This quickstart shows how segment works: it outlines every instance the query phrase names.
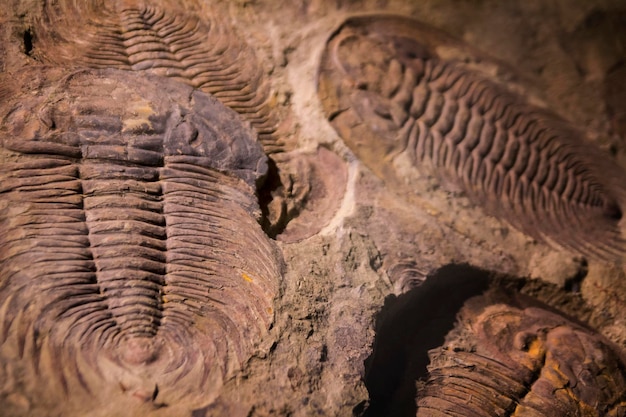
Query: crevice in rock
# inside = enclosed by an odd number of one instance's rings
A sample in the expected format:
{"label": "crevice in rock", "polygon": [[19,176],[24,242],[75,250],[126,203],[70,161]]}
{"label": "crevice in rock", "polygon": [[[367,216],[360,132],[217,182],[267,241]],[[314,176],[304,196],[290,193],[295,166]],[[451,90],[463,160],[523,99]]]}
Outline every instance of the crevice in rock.
{"label": "crevice in rock", "polygon": [[[284,186],[281,180],[279,170],[275,162],[272,158],[268,158],[268,170],[263,184],[257,186],[257,193],[262,214],[261,225],[266,234],[273,239],[278,235],[284,231],[289,221],[284,200],[280,201],[280,196],[283,192]],[[276,205],[282,206],[277,210]]]}
{"label": "crevice in rock", "polygon": [[33,48],[33,33],[31,28],[27,28],[23,33],[23,40],[24,52],[27,56],[31,56],[31,55]]}
{"label": "crevice in rock", "polygon": [[454,327],[457,313],[467,299],[480,294],[486,290],[490,282],[490,273],[466,264],[450,264],[441,268],[429,276],[422,285],[398,297],[389,295],[377,318],[377,333],[372,354],[366,361],[366,372],[365,383],[370,395],[370,404],[361,415],[365,417],[392,416],[416,416],[416,381],[427,377],[429,360],[428,351],[443,344],[446,334]]}

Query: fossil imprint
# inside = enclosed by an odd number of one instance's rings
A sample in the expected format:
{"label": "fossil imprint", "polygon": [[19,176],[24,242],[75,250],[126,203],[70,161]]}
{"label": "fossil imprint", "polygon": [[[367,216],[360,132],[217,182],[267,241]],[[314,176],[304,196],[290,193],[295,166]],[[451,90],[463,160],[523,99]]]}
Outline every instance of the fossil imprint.
{"label": "fossil imprint", "polygon": [[275,136],[276,120],[270,112],[269,99],[269,83],[253,50],[227,23],[223,17],[194,0],[179,2],[117,0],[113,1],[97,1],[63,0],[44,2],[41,15],[32,27],[35,34],[33,56],[44,63],[68,66],[81,66],[95,68],[114,68],[145,72],[173,78],[213,95],[226,105],[241,114],[257,131],[267,153],[279,152],[282,148]]}
{"label": "fossil imprint", "polygon": [[255,195],[255,183],[266,171],[266,160],[252,130],[243,125],[236,114],[211,97],[180,83],[150,75],[114,70],[68,70],[49,67],[38,67],[23,71],[17,80],[6,77],[0,81],[1,112],[0,219],[0,400],[7,415],[25,415],[24,406],[34,415],[80,415],[100,403],[122,414],[138,404],[167,409],[171,404],[190,408],[210,402],[226,378],[252,355],[273,320],[273,303],[280,275],[280,257],[258,224],[259,211]]}
{"label": "fossil imprint", "polygon": [[623,257],[626,243],[620,229],[626,185],[626,175],[610,158],[584,142],[582,132],[552,113],[528,103],[523,96],[514,93],[463,62],[468,57],[445,59],[450,50],[465,48],[461,43],[440,32],[407,18],[394,16],[365,16],[348,19],[330,37],[323,55],[319,75],[319,94],[328,119],[344,141],[368,167],[386,180],[401,182],[395,167],[396,161],[405,158],[415,168],[430,164],[441,179],[453,182],[464,190],[471,200],[532,236],[596,257],[614,259]]}

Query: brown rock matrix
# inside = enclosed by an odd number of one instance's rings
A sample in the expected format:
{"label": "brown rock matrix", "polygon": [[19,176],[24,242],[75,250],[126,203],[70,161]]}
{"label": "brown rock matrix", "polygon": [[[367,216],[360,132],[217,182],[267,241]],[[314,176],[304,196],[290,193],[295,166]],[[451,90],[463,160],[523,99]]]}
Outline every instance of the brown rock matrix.
{"label": "brown rock matrix", "polygon": [[213,95],[226,105],[241,114],[257,131],[267,154],[281,149],[273,134],[277,123],[270,114],[269,99],[269,84],[252,48],[227,24],[224,16],[220,16],[195,0],[187,0],[180,2],[118,0],[85,2],[80,0],[44,1],[42,16],[36,20],[33,30],[36,36],[33,42],[33,57],[45,63],[100,68],[114,68],[146,72],[174,78]]}
{"label": "brown rock matrix", "polygon": [[449,334],[445,346],[430,353],[429,377],[424,388],[418,389],[417,416],[572,416],[626,416],[626,364],[612,344],[596,333],[551,311],[546,306],[520,305],[505,303],[484,304],[485,298],[481,297],[465,306],[460,313],[456,333]]}
{"label": "brown rock matrix", "polygon": [[181,416],[216,397],[224,379],[232,376],[254,353],[273,320],[273,300],[278,290],[281,262],[276,249],[260,228],[254,184],[266,171],[266,160],[252,130],[241,122],[238,115],[213,98],[186,85],[160,77],[117,70],[76,70],[46,67],[24,70],[18,78],[1,79],[0,173],[0,402],[4,415],[94,415],[139,415],[141,410]]}
{"label": "brown rock matrix", "polygon": [[406,163],[414,169],[431,164],[439,179],[452,182],[466,192],[470,199],[533,237],[599,258],[614,259],[623,257],[626,243],[620,229],[625,193],[626,175],[609,157],[584,142],[584,135],[571,124],[545,109],[529,104],[524,97],[509,90],[482,72],[458,60],[440,57],[449,49],[463,49],[462,44],[439,32],[407,18],[391,16],[367,16],[348,19],[330,38],[323,56],[319,76],[319,92],[327,117],[342,138],[361,160],[377,174],[389,182],[402,183],[397,166]]}

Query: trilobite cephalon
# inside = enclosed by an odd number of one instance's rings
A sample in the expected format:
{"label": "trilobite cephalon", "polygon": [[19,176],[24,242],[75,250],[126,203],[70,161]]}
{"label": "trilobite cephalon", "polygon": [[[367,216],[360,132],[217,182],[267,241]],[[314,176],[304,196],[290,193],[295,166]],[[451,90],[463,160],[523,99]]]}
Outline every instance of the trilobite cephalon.
{"label": "trilobite cephalon", "polygon": [[34,34],[32,56],[44,63],[68,66],[84,66],[94,68],[114,68],[148,72],[177,79],[214,96],[249,120],[258,133],[267,154],[283,150],[273,133],[277,125],[269,106],[269,84],[252,48],[227,24],[224,16],[218,15],[204,4],[194,0],[176,1],[125,0],[105,1],[60,0],[43,2],[41,16],[36,16],[32,29]]}
{"label": "trilobite cephalon", "polygon": [[462,44],[448,36],[408,18],[393,16],[367,16],[347,19],[330,37],[322,57],[319,75],[319,94],[328,119],[346,143],[366,165],[383,178],[398,181],[394,163],[401,158],[408,159],[413,167],[430,163],[441,178],[453,181],[465,191],[471,200],[534,237],[601,258],[622,258],[626,245],[618,224],[622,216],[626,175],[609,158],[584,142],[582,133],[555,114],[528,103],[524,97],[509,90],[480,71],[472,69],[459,60],[442,58],[451,48],[462,49]]}
{"label": "trilobite cephalon", "polygon": [[97,415],[134,415],[135,407],[160,408],[167,415],[177,415],[214,399],[222,385],[254,352],[273,321],[273,301],[279,285],[281,261],[277,251],[258,225],[259,211],[255,195],[255,183],[266,171],[266,160],[252,130],[242,123],[238,115],[210,96],[168,78],[117,70],[68,70],[49,67],[33,67],[15,75],[5,74],[0,83],[0,402],[3,415]]}
{"label": "trilobite cephalon", "polygon": [[615,346],[601,336],[559,314],[554,310],[537,302],[528,303],[523,300],[488,300],[482,296],[468,302],[460,312],[457,327],[448,337],[443,347],[430,352],[431,362],[428,368],[428,378],[424,387],[417,389],[417,416],[437,417],[442,416],[504,416],[529,417],[550,416],[611,417],[626,416],[626,361]]}

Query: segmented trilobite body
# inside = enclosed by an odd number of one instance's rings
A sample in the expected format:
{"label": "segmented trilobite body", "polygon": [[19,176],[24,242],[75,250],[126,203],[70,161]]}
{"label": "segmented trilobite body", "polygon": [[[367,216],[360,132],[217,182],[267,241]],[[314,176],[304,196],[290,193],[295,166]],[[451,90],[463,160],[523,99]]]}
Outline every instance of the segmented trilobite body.
{"label": "segmented trilobite body", "polygon": [[444,42],[454,42],[441,35],[429,35],[429,30],[416,22],[396,17],[365,17],[349,19],[331,36],[322,59],[319,90],[325,110],[332,124],[346,142],[367,165],[384,178],[389,178],[395,159],[408,158],[415,167],[430,163],[440,177],[456,182],[475,201],[535,237],[552,241],[570,248],[602,257],[622,257],[625,243],[618,226],[622,213],[625,175],[617,166],[583,141],[581,132],[554,114],[530,104],[522,97],[460,62],[439,58],[435,37],[440,36]]}
{"label": "segmented trilobite body", "polygon": [[92,406],[80,393],[88,392],[106,403],[113,401],[122,410],[138,401],[191,407],[214,399],[223,380],[249,358],[271,324],[281,265],[274,247],[259,227],[254,185],[266,170],[265,158],[251,130],[243,125],[236,114],[211,97],[175,81],[117,70],[81,70],[65,76],[66,70],[45,68],[26,71],[21,87],[14,80],[2,79],[3,91],[13,91],[13,96],[3,97],[1,134],[3,163],[0,167],[0,361],[10,369],[2,379],[13,383],[0,392],[0,398],[18,391],[40,406],[70,403],[64,411]]}
{"label": "segmented trilobite body", "polygon": [[418,390],[417,405],[417,416],[544,416],[557,415],[596,416],[626,416],[626,365],[615,351],[613,346],[600,336],[556,314],[537,307],[521,308],[505,304],[487,306],[482,312],[475,311],[460,320],[465,326],[459,338],[431,354],[428,379],[424,388]]}
{"label": "segmented trilobite body", "polygon": [[251,122],[268,153],[282,149],[273,135],[277,122],[269,111],[269,84],[252,48],[227,25],[224,18],[194,1],[174,2],[148,1],[106,1],[89,2],[67,0],[58,2],[45,2],[42,16],[33,29],[36,34],[33,54],[46,63],[144,71],[177,79],[203,91],[210,93]]}

